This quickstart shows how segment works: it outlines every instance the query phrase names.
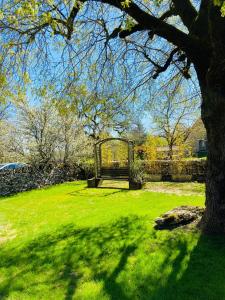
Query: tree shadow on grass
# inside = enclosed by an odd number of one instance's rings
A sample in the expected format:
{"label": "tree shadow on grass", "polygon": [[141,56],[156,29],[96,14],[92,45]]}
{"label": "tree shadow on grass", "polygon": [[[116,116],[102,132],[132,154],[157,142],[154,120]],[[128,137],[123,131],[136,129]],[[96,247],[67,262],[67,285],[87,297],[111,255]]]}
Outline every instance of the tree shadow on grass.
{"label": "tree shadow on grass", "polygon": [[[168,252],[159,270],[162,275],[169,266],[170,270],[169,274],[166,278],[166,280],[159,280],[152,291],[147,290],[151,277],[147,276],[143,282],[140,295],[140,299],[157,300],[161,299],[168,300],[221,300],[225,299],[225,237],[213,237],[200,235],[196,241],[196,245],[191,250],[189,244],[192,241],[183,239],[167,240],[165,245],[168,250]],[[175,251],[178,253],[174,255]]]}
{"label": "tree shadow on grass", "polygon": [[216,300],[221,299],[225,299],[225,238],[217,236],[217,237],[204,236],[202,235],[199,239],[196,246],[190,255],[190,259],[186,269],[183,274],[181,278],[177,281],[176,288],[178,292],[182,291],[185,296],[183,299],[205,299]]}
{"label": "tree shadow on grass", "polygon": [[[44,234],[33,240],[20,248],[3,248],[0,254],[0,268],[6,272],[5,280],[0,283],[0,299],[5,299],[9,297],[11,293],[26,293],[26,289],[31,289],[36,285],[45,284],[53,288],[60,286],[65,290],[65,294],[64,299],[69,300],[73,298],[80,279],[85,280],[89,280],[95,278],[95,280],[102,280],[106,291],[110,295],[112,299],[116,299],[114,295],[119,294],[121,299],[128,299],[116,282],[116,278],[126,265],[127,258],[137,247],[138,241],[143,233],[143,224],[141,220],[134,216],[122,218],[107,226],[102,226],[95,228],[86,228],[78,229],[72,224],[67,225],[60,227],[57,231],[50,234]],[[109,269],[108,263],[113,266]],[[86,269],[91,274],[86,274]],[[38,275],[42,274],[41,279]]]}
{"label": "tree shadow on grass", "polygon": [[[196,300],[225,300],[225,239],[217,237],[212,238],[190,233],[184,233],[181,229],[167,232],[146,231],[146,221],[136,216],[119,218],[116,222],[92,228],[78,228],[73,224],[62,226],[55,231],[47,234],[43,234],[24,245],[13,248],[9,246],[2,247],[0,254],[0,299],[9,299],[13,293],[15,299],[24,299],[28,289],[30,299],[40,299],[49,292],[53,295],[60,289],[64,294],[60,299],[71,300],[79,293],[79,289],[84,282],[101,282],[104,293],[112,300]],[[132,256],[138,262],[131,267]],[[41,295],[39,289],[44,285],[45,287]]]}

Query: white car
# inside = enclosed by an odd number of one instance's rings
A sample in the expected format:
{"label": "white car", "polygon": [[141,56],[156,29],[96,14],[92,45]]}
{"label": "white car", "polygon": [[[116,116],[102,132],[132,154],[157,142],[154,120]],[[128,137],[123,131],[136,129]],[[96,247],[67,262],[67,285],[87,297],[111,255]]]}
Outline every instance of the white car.
{"label": "white car", "polygon": [[27,164],[23,163],[7,163],[3,164],[0,164],[0,171],[4,171],[11,170],[19,169],[23,168],[27,166]]}

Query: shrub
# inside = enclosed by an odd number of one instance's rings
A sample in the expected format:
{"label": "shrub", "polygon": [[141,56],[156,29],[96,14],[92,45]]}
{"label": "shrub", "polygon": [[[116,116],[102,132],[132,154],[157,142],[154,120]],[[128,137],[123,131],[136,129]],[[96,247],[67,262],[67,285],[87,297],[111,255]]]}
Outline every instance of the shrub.
{"label": "shrub", "polygon": [[77,165],[77,166],[79,169],[79,173],[78,175],[79,179],[88,179],[94,176],[95,170],[94,160],[92,159],[88,159],[86,160],[80,161]]}
{"label": "shrub", "polygon": [[142,160],[138,160],[134,161],[131,165],[131,177],[133,181],[139,183],[143,183],[145,180],[145,175],[146,171],[145,169],[145,165],[144,165]]}
{"label": "shrub", "polygon": [[145,180],[153,175],[159,175],[163,178],[174,178],[177,176],[186,176],[186,175],[194,181],[204,181],[206,173],[207,161],[198,159],[200,160],[172,160],[174,161],[166,160],[144,161],[136,161],[134,164],[134,177],[138,178],[139,176]]}

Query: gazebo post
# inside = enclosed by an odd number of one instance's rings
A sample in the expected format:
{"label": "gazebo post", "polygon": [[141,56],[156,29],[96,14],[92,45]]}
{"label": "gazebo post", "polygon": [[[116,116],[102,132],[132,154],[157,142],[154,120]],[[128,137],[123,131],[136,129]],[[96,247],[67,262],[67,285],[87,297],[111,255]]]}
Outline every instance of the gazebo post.
{"label": "gazebo post", "polygon": [[97,179],[98,175],[98,161],[97,148],[97,144],[94,145],[94,149],[95,163],[95,176]]}
{"label": "gazebo post", "polygon": [[98,149],[96,148],[100,146],[99,145],[97,142],[94,146],[94,150],[95,164],[95,177],[92,178],[87,180],[88,188],[93,188],[98,187],[101,180],[99,178],[98,180],[99,167],[98,163],[99,165]]}

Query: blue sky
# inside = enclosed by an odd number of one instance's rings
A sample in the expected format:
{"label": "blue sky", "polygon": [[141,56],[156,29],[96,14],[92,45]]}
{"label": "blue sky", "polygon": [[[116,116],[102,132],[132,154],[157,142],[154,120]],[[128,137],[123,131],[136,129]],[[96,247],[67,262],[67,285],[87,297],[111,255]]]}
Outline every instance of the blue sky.
{"label": "blue sky", "polygon": [[[27,70],[33,81],[33,87],[41,86],[47,82],[53,81],[60,91],[67,79],[73,80],[77,80],[78,84],[83,83],[87,84],[91,91],[95,86],[95,80],[90,80],[90,74],[88,74],[91,67],[95,62],[104,46],[104,42],[97,44],[93,52],[83,59],[81,64],[79,64],[78,56],[76,57],[76,52],[81,52],[82,47],[85,47],[84,33],[82,32],[76,32],[70,46],[73,50],[74,59],[71,60],[72,64],[68,62],[70,54],[68,48],[64,52],[65,40],[58,36],[53,37],[48,33],[48,59],[47,62],[43,53],[43,57],[34,43],[30,52],[32,55],[29,60],[27,66]],[[109,80],[109,84],[107,88],[113,90],[118,91],[122,97],[126,97],[133,88],[138,85],[140,80],[145,78],[145,71],[148,78],[152,67],[141,62],[142,57],[137,57],[137,60],[134,60],[134,53],[127,54],[126,63],[130,74],[129,78],[125,78],[123,71],[121,59],[116,65],[114,70],[110,70],[111,65],[106,63],[103,73],[103,79],[101,78],[98,89],[104,91],[104,81]],[[161,84],[170,76],[171,68],[168,71],[160,75],[157,80],[150,80],[136,91],[137,103],[137,115],[142,121],[146,129],[152,129],[152,122],[150,113],[145,106],[146,102],[151,101],[151,89],[156,90],[161,88]],[[193,81],[189,81],[184,84],[184,90],[188,98],[194,90],[198,90],[198,84],[194,71],[193,74]],[[117,55],[123,44],[119,38],[110,42],[115,55]],[[151,44],[152,47],[164,49],[165,47],[170,48],[162,39],[154,39]],[[114,12],[108,11],[108,21],[112,17],[112,22],[107,25],[111,31],[116,24]],[[29,88],[26,93],[31,102],[34,101],[32,92]],[[104,57],[103,54],[99,62],[97,76],[99,76],[101,69],[101,64]],[[157,52],[152,54],[158,60]],[[80,40],[79,45],[77,40]],[[92,17],[91,14],[87,16]],[[65,64],[62,63],[64,59]]]}

